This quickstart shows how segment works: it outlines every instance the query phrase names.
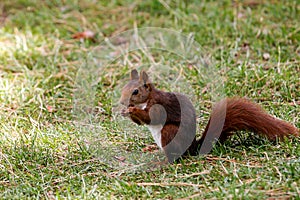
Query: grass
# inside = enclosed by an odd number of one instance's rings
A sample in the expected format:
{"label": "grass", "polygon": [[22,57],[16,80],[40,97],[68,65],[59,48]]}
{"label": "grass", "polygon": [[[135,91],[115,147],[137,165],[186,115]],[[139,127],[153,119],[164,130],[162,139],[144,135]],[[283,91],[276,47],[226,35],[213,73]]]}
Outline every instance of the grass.
{"label": "grass", "polygon": [[[93,110],[92,121],[76,121],[74,115],[74,89],[78,80],[78,71],[84,64],[88,54],[105,39],[136,27],[163,27],[173,29],[188,35],[192,33],[194,38],[205,50],[205,54],[213,57],[215,67],[226,67],[226,76],[224,93],[228,96],[243,96],[259,103],[269,112],[300,127],[299,115],[300,111],[300,51],[299,47],[300,35],[299,13],[300,5],[298,1],[220,1],[167,1],[163,0],[147,1],[79,1],[71,0],[65,1],[5,0],[0,3],[0,161],[0,199],[46,198],[50,199],[143,198],[167,199],[188,198],[213,199],[246,199],[285,198],[300,199],[300,138],[294,138],[281,142],[271,142],[251,133],[245,133],[240,137],[234,137],[224,145],[216,145],[210,154],[203,156],[190,157],[177,163],[157,168],[145,165],[154,154],[143,153],[142,148],[154,142],[145,127],[139,127],[128,121],[119,118],[113,110],[118,96],[118,88],[123,85],[130,69],[141,66],[147,69],[151,63],[150,54],[156,63],[170,66],[170,81],[158,76],[160,88],[168,90],[178,90],[185,93],[191,92],[198,116],[198,134],[205,127],[211,106],[210,94],[205,89],[206,85],[201,76],[195,69],[187,67],[185,61],[166,52],[152,50],[148,52],[136,51],[128,53],[127,60],[121,57],[111,63],[100,73],[93,91],[97,91],[93,99],[83,108]],[[73,40],[72,35],[85,30],[90,30],[97,34],[92,40]],[[171,84],[181,71],[184,85]]]}

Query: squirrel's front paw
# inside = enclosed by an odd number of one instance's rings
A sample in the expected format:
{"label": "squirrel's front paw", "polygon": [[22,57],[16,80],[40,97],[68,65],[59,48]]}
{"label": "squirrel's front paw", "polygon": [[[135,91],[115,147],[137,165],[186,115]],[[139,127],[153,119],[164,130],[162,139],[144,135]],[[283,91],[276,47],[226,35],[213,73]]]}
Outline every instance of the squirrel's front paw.
{"label": "squirrel's front paw", "polygon": [[130,111],[126,108],[127,109],[122,109],[121,114],[123,117],[126,117],[130,115],[129,112]]}
{"label": "squirrel's front paw", "polygon": [[127,109],[129,114],[131,114],[136,111],[136,107],[128,107],[128,109]]}
{"label": "squirrel's front paw", "polygon": [[133,113],[138,109],[135,107],[129,107],[125,109],[124,109],[121,111],[121,115],[124,117],[131,116],[129,115]]}

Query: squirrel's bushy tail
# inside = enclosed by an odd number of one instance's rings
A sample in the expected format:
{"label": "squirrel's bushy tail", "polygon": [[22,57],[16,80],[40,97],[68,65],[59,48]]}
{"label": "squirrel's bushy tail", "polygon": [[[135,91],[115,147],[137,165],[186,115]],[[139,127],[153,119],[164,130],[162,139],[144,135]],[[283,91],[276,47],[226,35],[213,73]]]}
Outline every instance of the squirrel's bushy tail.
{"label": "squirrel's bushy tail", "polygon": [[[251,131],[267,136],[271,141],[277,138],[281,139],[289,135],[299,136],[299,131],[296,127],[289,123],[285,121],[276,118],[272,116],[262,109],[259,105],[242,98],[236,99],[238,98],[227,98],[226,101],[227,105],[225,122],[223,128],[221,135],[220,140],[227,140],[225,139],[233,133],[231,132],[242,130],[247,130]],[[212,116],[216,115],[213,113]],[[217,112],[217,110],[212,112]]]}
{"label": "squirrel's bushy tail", "polygon": [[213,110],[208,124],[200,140],[198,141],[195,140],[191,146],[191,149],[197,148],[198,150],[203,146],[200,153],[209,152],[213,141],[218,140],[221,142],[225,141],[226,139],[236,131],[240,131],[245,130],[250,131],[266,136],[271,140],[280,139],[290,135],[299,136],[299,131],[296,127],[289,123],[282,120],[276,118],[272,116],[262,109],[258,104],[254,103],[242,98],[228,98],[221,101],[216,104]]}

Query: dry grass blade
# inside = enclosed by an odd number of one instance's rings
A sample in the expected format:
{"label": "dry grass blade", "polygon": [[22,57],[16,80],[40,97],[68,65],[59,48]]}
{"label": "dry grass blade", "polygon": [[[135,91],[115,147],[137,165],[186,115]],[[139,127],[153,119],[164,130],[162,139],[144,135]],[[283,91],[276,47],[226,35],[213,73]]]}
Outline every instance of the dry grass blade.
{"label": "dry grass blade", "polygon": [[154,186],[165,187],[169,186],[184,187],[191,187],[202,188],[206,185],[199,184],[197,184],[182,182],[171,182],[167,183],[161,182],[161,183],[145,182],[140,182],[138,183],[132,183],[130,184],[141,186]]}

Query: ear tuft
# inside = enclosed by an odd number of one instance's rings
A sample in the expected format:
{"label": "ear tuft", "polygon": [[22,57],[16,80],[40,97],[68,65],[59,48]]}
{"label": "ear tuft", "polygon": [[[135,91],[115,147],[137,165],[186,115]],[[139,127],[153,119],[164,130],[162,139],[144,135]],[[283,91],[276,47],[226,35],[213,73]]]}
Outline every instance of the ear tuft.
{"label": "ear tuft", "polygon": [[130,80],[139,79],[138,71],[135,69],[131,71],[130,79],[132,79]]}
{"label": "ear tuft", "polygon": [[144,83],[144,87],[149,91],[152,91],[153,85],[151,83],[147,83],[145,85]]}
{"label": "ear tuft", "polygon": [[146,72],[145,71],[141,71],[140,77],[140,81],[144,83],[142,84],[145,84],[149,82],[149,78]]}

